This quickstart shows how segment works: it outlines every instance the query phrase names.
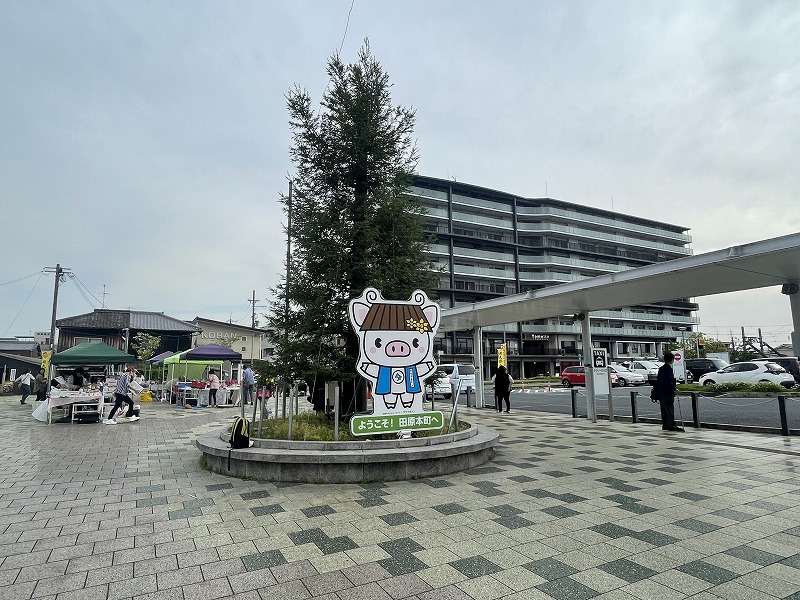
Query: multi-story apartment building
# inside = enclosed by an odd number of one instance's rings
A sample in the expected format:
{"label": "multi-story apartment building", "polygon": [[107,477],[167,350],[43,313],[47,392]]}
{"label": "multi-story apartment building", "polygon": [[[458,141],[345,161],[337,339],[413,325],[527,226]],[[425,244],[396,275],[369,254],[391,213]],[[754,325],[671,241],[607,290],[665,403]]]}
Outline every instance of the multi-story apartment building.
{"label": "multi-story apartment building", "polygon": [[[442,270],[438,291],[440,306],[447,308],[579,280],[691,255],[688,228],[548,198],[528,198],[458,182],[417,176],[410,191],[427,208],[426,231],[431,234],[430,257]],[[667,342],[681,338],[698,321],[692,314],[698,306],[687,299],[640,306],[622,306],[589,314],[593,346],[606,348],[611,358],[618,361],[628,357],[661,355]],[[557,373],[565,366],[581,362],[580,326],[568,315],[559,318],[511,324],[484,329],[484,374],[495,371],[498,347],[506,342],[510,372],[515,378]],[[437,341],[441,362],[473,360],[473,333],[465,331],[440,335]]]}

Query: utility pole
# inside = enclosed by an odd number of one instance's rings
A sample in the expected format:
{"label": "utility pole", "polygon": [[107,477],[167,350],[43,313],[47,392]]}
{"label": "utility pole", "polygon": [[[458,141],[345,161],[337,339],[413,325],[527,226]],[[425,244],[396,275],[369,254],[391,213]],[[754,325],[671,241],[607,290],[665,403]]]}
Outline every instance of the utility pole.
{"label": "utility pole", "polygon": [[59,263],[54,267],[45,267],[44,272],[49,273],[55,273],[54,294],[52,311],[50,335],[50,343],[52,352],[54,355],[56,351],[55,338],[56,317],[58,298],[59,285],[65,274],[72,271],[68,268],[62,268]]}
{"label": "utility pole", "polygon": [[[285,297],[285,326],[284,349],[288,348],[289,332],[289,289],[291,265],[291,238],[292,216],[292,194],[293,182],[289,178],[288,185],[288,200],[287,223],[287,247],[286,260]],[[288,387],[288,373],[286,373],[284,382]]]}
{"label": "utility pole", "polygon": [[250,359],[252,364],[253,358],[253,350],[255,331],[256,325],[255,316],[255,312],[256,304],[259,300],[255,298],[256,293],[253,289],[252,299],[247,301],[252,304],[252,309],[251,330],[252,328],[251,337],[251,348]]}

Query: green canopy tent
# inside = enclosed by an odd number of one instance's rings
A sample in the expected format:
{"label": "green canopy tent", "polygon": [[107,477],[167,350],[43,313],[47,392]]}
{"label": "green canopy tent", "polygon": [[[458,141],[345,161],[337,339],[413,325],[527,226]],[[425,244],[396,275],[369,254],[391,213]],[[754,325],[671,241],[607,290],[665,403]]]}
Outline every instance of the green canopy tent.
{"label": "green canopy tent", "polygon": [[55,354],[50,361],[52,365],[84,366],[91,365],[100,365],[131,364],[136,361],[136,357],[103,343],[82,343],[66,350]]}
{"label": "green canopy tent", "polygon": [[[182,369],[185,380],[189,380],[198,381],[203,379],[207,368],[211,366],[219,367],[220,371],[223,365],[223,360],[184,360],[182,356],[191,350],[187,350],[168,357],[163,360],[163,364],[169,366],[169,381],[175,378],[176,373],[180,374]],[[171,402],[172,389],[170,385],[170,389],[166,391]]]}

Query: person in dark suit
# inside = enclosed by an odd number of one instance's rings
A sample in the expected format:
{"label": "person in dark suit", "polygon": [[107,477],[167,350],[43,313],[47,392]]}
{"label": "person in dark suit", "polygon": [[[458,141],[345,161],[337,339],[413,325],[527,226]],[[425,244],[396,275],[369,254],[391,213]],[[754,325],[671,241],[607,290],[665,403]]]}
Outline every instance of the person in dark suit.
{"label": "person in dark suit", "polygon": [[664,364],[659,368],[657,378],[654,387],[654,394],[659,401],[662,421],[662,429],[666,431],[684,431],[683,427],[678,427],[675,422],[674,415],[674,403],[677,385],[673,370],[674,355],[670,352],[666,352],[664,356]]}

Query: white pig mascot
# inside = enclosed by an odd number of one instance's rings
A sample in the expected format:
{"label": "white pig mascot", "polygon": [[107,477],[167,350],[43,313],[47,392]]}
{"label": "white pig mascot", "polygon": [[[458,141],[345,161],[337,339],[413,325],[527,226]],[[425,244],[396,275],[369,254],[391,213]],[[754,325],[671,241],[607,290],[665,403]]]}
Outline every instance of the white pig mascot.
{"label": "white pig mascot", "polygon": [[409,302],[384,300],[377,289],[367,287],[360,297],[350,300],[349,311],[351,322],[359,338],[360,348],[357,370],[372,383],[374,402],[374,415],[381,415],[418,412],[422,411],[423,381],[436,370],[433,354],[433,342],[440,320],[440,307],[421,290],[414,291]]}

